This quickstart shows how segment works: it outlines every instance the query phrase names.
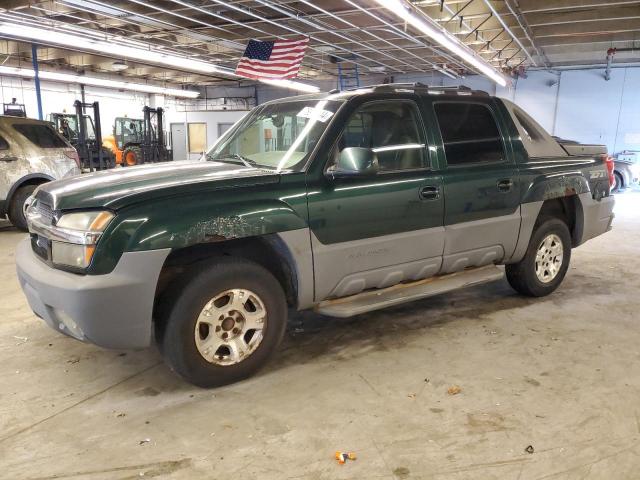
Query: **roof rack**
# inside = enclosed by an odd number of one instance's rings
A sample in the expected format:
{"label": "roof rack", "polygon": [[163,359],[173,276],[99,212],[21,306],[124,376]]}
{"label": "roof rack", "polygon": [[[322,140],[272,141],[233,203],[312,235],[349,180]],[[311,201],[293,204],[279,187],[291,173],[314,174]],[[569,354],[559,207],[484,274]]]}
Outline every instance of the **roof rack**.
{"label": "roof rack", "polygon": [[430,86],[417,81],[412,83],[395,83],[381,84],[365,87],[363,88],[370,88],[374,91],[384,91],[402,89],[413,89],[414,91],[441,92],[453,92],[462,95],[467,95],[490,96],[487,92],[479,90],[474,90],[469,87],[464,85],[456,86]]}

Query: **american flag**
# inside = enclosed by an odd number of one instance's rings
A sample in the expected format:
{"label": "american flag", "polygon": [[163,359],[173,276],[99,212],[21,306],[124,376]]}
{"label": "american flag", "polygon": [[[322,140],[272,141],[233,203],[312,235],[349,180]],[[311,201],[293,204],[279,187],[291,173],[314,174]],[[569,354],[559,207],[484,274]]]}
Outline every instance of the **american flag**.
{"label": "american flag", "polygon": [[309,38],[305,38],[294,40],[262,41],[250,40],[246,49],[236,68],[236,74],[243,77],[254,79],[281,79],[296,78],[305,53]]}

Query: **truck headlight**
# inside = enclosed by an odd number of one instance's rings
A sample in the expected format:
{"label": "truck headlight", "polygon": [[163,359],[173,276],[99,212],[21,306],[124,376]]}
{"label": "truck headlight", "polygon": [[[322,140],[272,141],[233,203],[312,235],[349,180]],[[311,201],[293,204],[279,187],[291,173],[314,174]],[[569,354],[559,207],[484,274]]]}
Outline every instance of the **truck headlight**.
{"label": "truck headlight", "polygon": [[[52,262],[56,265],[71,267],[75,269],[87,269],[92,259],[98,239],[113,217],[114,213],[107,211],[88,211],[64,214],[57,221],[55,227],[60,234],[56,240],[52,239],[51,246]],[[63,237],[65,241],[61,241],[60,237]]]}

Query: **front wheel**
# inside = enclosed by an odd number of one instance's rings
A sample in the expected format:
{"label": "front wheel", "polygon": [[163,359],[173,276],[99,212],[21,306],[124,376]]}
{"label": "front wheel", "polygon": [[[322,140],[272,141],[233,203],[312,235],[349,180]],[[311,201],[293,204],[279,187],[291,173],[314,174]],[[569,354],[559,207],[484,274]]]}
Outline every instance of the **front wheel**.
{"label": "front wheel", "polygon": [[28,227],[24,209],[26,200],[33,194],[38,185],[24,185],[26,186],[19,187],[14,194],[9,207],[8,216],[10,221],[15,227],[24,232],[28,232]]}
{"label": "front wheel", "polygon": [[167,302],[166,314],[160,322],[158,337],[165,361],[174,371],[193,384],[206,388],[224,385],[249,377],[265,364],[282,339],[287,322],[287,307],[284,293],[279,283],[271,273],[259,265],[242,259],[223,257],[198,267],[184,279],[182,289]]}
{"label": "front wheel", "polygon": [[524,257],[520,262],[506,265],[506,274],[508,282],[518,292],[524,295],[538,297],[547,295],[555,291],[563,280],[568,269],[571,255],[571,238],[569,230],[565,222],[556,218],[551,218],[539,222],[537,227],[534,231]]}

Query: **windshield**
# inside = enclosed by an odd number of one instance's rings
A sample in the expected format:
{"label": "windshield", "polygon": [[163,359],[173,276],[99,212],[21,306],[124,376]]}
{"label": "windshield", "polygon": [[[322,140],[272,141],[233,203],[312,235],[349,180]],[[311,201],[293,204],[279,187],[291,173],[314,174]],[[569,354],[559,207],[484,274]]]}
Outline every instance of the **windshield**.
{"label": "windshield", "polygon": [[206,155],[207,160],[242,164],[279,170],[291,170],[300,171],[328,125],[330,119],[342,102],[324,101],[295,101],[264,105],[255,109],[217,141]]}

